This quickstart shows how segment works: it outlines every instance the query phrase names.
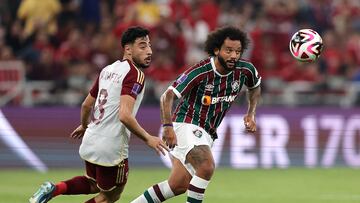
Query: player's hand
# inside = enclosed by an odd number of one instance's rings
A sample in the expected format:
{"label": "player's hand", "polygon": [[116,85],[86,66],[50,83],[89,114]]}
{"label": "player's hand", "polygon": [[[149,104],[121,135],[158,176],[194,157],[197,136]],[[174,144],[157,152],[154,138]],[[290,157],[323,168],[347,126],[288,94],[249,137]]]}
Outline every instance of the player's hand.
{"label": "player's hand", "polygon": [[244,116],[244,121],[245,129],[249,132],[256,132],[257,127],[256,124],[255,117],[254,115],[250,115],[248,114]]}
{"label": "player's hand", "polygon": [[163,136],[162,138],[166,145],[169,146],[170,149],[173,149],[177,144],[176,134],[175,133],[173,127],[164,127],[163,130]]}
{"label": "player's hand", "polygon": [[70,137],[75,139],[79,139],[83,137],[86,130],[86,128],[85,128],[81,125],[79,126],[71,133]]}
{"label": "player's hand", "polygon": [[166,155],[164,150],[169,151],[169,149],[163,141],[158,137],[153,136],[149,136],[149,137],[146,142],[147,144],[147,145],[156,150],[157,154],[160,155],[160,153],[164,155],[164,156]]}

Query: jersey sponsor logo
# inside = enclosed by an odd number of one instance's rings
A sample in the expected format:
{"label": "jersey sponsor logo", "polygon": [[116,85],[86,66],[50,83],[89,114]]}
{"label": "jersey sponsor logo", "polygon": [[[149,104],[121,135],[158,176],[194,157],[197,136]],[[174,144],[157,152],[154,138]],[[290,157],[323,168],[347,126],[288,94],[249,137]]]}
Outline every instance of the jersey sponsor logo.
{"label": "jersey sponsor logo", "polygon": [[234,92],[238,91],[240,86],[240,85],[238,81],[234,81],[231,83],[232,91]]}
{"label": "jersey sponsor logo", "polygon": [[179,84],[183,83],[187,78],[188,76],[184,74],[182,74],[177,80],[176,82]]}
{"label": "jersey sponsor logo", "polygon": [[136,82],[133,86],[132,91],[131,92],[136,95],[138,95],[140,93],[141,89],[141,85],[137,83]]}
{"label": "jersey sponsor logo", "polygon": [[233,95],[218,97],[211,97],[207,95],[204,95],[201,100],[203,105],[208,106],[212,104],[216,104],[220,102],[229,102],[229,103],[234,101],[236,99],[237,95]]}
{"label": "jersey sponsor logo", "polygon": [[202,98],[202,104],[206,106],[209,106],[211,103],[211,97],[207,95],[204,95]]}
{"label": "jersey sponsor logo", "polygon": [[235,99],[237,95],[232,95],[228,96],[216,97],[212,98],[211,104],[215,104],[221,102],[233,102]]}
{"label": "jersey sponsor logo", "polygon": [[197,129],[193,131],[193,133],[196,137],[201,138],[203,134],[201,130]]}
{"label": "jersey sponsor logo", "polygon": [[205,91],[213,91],[214,87],[215,86],[211,84],[207,84],[205,87]]}

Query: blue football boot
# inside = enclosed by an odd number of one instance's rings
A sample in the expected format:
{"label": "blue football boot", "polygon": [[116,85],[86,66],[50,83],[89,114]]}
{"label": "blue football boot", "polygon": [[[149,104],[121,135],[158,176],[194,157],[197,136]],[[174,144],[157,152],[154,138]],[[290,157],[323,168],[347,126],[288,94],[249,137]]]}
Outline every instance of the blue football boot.
{"label": "blue football boot", "polygon": [[40,187],[36,193],[29,199],[29,203],[47,203],[52,197],[52,195],[55,190],[55,186],[53,183],[49,182],[44,182]]}

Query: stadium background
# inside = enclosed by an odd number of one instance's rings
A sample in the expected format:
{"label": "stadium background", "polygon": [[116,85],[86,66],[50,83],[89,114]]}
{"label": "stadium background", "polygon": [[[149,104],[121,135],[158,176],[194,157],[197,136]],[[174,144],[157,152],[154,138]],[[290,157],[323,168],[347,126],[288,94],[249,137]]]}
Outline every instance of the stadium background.
{"label": "stadium background", "polygon": [[[121,56],[120,39],[122,31],[132,25],[143,25],[150,29],[153,52],[153,63],[146,73],[146,95],[137,117],[142,125],[154,135],[160,135],[159,96],[175,77],[188,66],[207,56],[202,50],[206,35],[217,27],[228,24],[240,27],[249,33],[251,43],[243,58],[252,61],[262,76],[262,97],[257,116],[259,128],[255,135],[245,134],[241,118],[247,108],[244,94],[238,97],[237,104],[224,121],[220,129],[220,137],[214,150],[219,169],[209,190],[208,202],[359,202],[360,126],[360,2],[356,0],[252,0],[45,0],[1,0],[0,5],[0,177],[0,202],[25,202],[40,183],[48,178],[57,181],[82,173],[82,163],[77,152],[80,141],[68,139],[68,135],[79,123],[80,105],[98,72],[105,66]],[[132,138],[130,150],[130,163],[133,173],[129,180],[129,187],[124,194],[124,202],[129,201],[151,184],[167,177],[166,160],[161,159],[136,138]],[[288,43],[292,34],[302,28],[311,28],[320,33],[324,42],[324,49],[319,61],[310,64],[300,63],[293,59],[288,49]],[[58,202],[77,202],[86,200],[77,198],[59,199]],[[183,202],[179,198],[169,202]],[[48,171],[45,175],[36,171]]]}

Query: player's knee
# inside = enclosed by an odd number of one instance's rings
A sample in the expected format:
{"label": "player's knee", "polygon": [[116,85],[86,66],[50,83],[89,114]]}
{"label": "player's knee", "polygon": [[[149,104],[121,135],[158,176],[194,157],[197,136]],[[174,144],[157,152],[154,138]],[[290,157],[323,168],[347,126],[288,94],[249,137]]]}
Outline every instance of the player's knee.
{"label": "player's knee", "polygon": [[210,179],[212,176],[214,172],[215,168],[215,163],[211,161],[206,161],[202,163],[201,163],[198,167],[196,171],[196,172],[199,176],[204,178],[206,179]]}

